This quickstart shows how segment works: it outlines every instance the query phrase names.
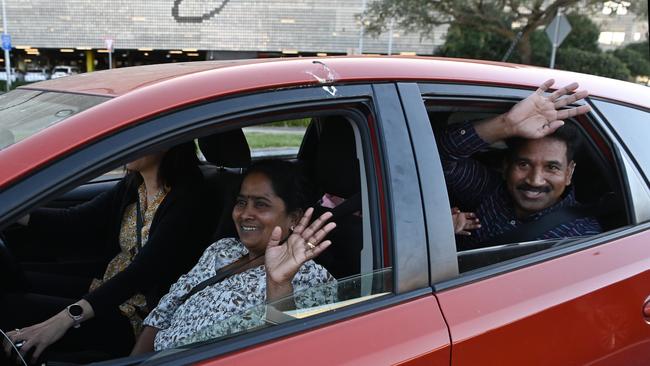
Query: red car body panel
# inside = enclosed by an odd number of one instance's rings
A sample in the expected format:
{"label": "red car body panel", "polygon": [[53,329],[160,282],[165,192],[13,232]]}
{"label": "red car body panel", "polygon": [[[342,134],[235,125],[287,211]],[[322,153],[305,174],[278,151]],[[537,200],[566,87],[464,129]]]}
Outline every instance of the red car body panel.
{"label": "red car body panel", "polygon": [[650,360],[650,326],[642,314],[643,305],[650,294],[650,246],[650,233],[643,232],[592,248],[436,294],[451,331],[453,365],[585,365],[647,365]]}
{"label": "red car body panel", "polygon": [[[5,149],[0,152],[0,188],[20,177],[75,148],[148,117],[189,104],[237,93],[252,92],[257,90],[319,84],[321,80],[340,83],[371,81],[446,81],[535,87],[553,75],[558,86],[577,81],[594,95],[650,108],[650,101],[643,97],[645,86],[568,72],[501,63],[463,60],[414,58],[343,57],[318,59],[249,60],[228,62],[209,62],[157,65],[127,68],[79,75],[30,85],[27,89],[35,89],[112,96],[116,98],[73,116]],[[87,123],[91,114],[93,123]]]}
{"label": "red car body panel", "polygon": [[323,365],[379,365],[396,364],[412,366],[421,365],[449,365],[450,360],[449,335],[443,318],[440,313],[438,304],[434,296],[429,295],[424,297],[406,302],[401,304],[307,332],[247,349],[212,360],[198,363],[202,366],[235,365],[259,365],[268,364],[270,359],[277,365],[303,364],[312,366]]}

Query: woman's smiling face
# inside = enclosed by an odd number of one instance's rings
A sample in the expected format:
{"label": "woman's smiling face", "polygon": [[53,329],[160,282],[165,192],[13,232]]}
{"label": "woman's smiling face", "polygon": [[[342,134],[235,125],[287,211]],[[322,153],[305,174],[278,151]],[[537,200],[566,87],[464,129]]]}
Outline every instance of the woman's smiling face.
{"label": "woman's smiling face", "polygon": [[256,172],[248,175],[242,183],[232,215],[240,240],[252,254],[259,255],[264,253],[273,229],[277,226],[281,226],[283,239],[287,236],[290,227],[297,222],[296,215],[292,215],[286,212],[286,206],[284,202],[274,191],[270,179],[263,173]]}

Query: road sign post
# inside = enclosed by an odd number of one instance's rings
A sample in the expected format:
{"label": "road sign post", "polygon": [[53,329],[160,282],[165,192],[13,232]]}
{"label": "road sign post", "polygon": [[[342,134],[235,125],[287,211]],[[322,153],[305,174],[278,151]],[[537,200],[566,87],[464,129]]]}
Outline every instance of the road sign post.
{"label": "road sign post", "polygon": [[5,84],[7,93],[10,90],[12,81],[11,78],[11,73],[10,54],[9,52],[11,48],[11,37],[8,35],[5,5],[5,0],[2,0],[2,7],[3,27],[2,42],[2,46],[4,50],[5,68],[6,82]]}
{"label": "road sign post", "polygon": [[105,41],[105,45],[108,52],[109,62],[109,69],[112,69],[112,56],[114,44],[114,40],[111,38],[107,38],[103,41]]}
{"label": "road sign post", "polygon": [[552,50],[550,63],[549,67],[554,68],[557,49],[571,31],[571,26],[565,16],[561,14],[559,8],[557,14],[553,20],[547,27],[545,31],[548,37],[552,44]]}

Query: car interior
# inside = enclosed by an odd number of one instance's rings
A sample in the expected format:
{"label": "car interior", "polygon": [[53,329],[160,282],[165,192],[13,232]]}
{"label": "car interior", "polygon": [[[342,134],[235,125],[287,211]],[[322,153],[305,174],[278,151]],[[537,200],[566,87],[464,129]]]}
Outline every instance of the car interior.
{"label": "car interior", "polygon": [[[613,150],[602,134],[587,115],[566,122],[576,124],[582,139],[575,156],[576,167],[572,182],[581,211],[586,216],[596,217],[605,232],[628,224],[629,220],[627,212],[626,199]],[[485,247],[458,252],[459,271],[462,273],[532,254],[546,249],[569,245],[585,238],[579,237],[545,240],[526,237],[526,233],[512,236],[523,238],[514,242],[496,243]],[[493,117],[508,110],[511,105],[506,103],[477,103],[461,106],[454,102],[449,103],[431,102],[427,106],[429,119],[435,135],[439,136],[452,124]],[[507,146],[503,143],[495,143],[486,150],[475,154],[474,158],[492,169],[502,172],[502,164]],[[457,206],[455,197],[449,196],[451,207]],[[562,222],[564,217],[557,215],[557,223]]]}

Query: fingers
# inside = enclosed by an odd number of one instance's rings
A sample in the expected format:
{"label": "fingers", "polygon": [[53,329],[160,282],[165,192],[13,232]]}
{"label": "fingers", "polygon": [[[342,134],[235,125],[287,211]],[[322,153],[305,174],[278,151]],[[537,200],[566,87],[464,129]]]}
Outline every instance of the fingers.
{"label": "fingers", "polygon": [[554,101],[554,105],[555,109],[559,109],[565,106],[573,103],[579,100],[586,98],[589,94],[590,93],[586,90],[582,90],[577,92],[560,99],[554,98],[556,99],[549,98],[549,100]]}
{"label": "fingers", "polygon": [[301,234],[304,231],[308,224],[310,220],[314,210],[310,206],[305,212],[300,220],[298,224],[294,229],[293,232],[297,234]]}
{"label": "fingers", "polygon": [[550,79],[546,81],[541,85],[538,88],[535,92],[535,93],[539,95],[543,95],[554,83],[555,82],[554,79]]}
{"label": "fingers", "polygon": [[317,245],[314,247],[315,248],[310,250],[312,257],[313,258],[318,256],[319,255],[333,243],[329,240],[325,240],[327,241],[324,241],[318,245]]}
{"label": "fingers", "polygon": [[301,236],[302,237],[306,240],[310,239],[314,234],[317,231],[333,216],[331,212],[327,212],[323,214],[304,230],[302,231]]}
{"label": "fingers", "polygon": [[578,83],[574,82],[573,82],[557,90],[550,94],[549,99],[549,100],[554,101],[561,97],[570,93],[571,93],[578,88]]}
{"label": "fingers", "polygon": [[267,247],[274,247],[280,245],[280,243],[282,236],[282,229],[278,226],[277,226],[272,230]]}
{"label": "fingers", "polygon": [[570,118],[579,115],[587,113],[591,110],[590,106],[586,105],[582,105],[577,107],[568,109],[558,110],[557,113],[557,117],[559,120],[564,119]]}

